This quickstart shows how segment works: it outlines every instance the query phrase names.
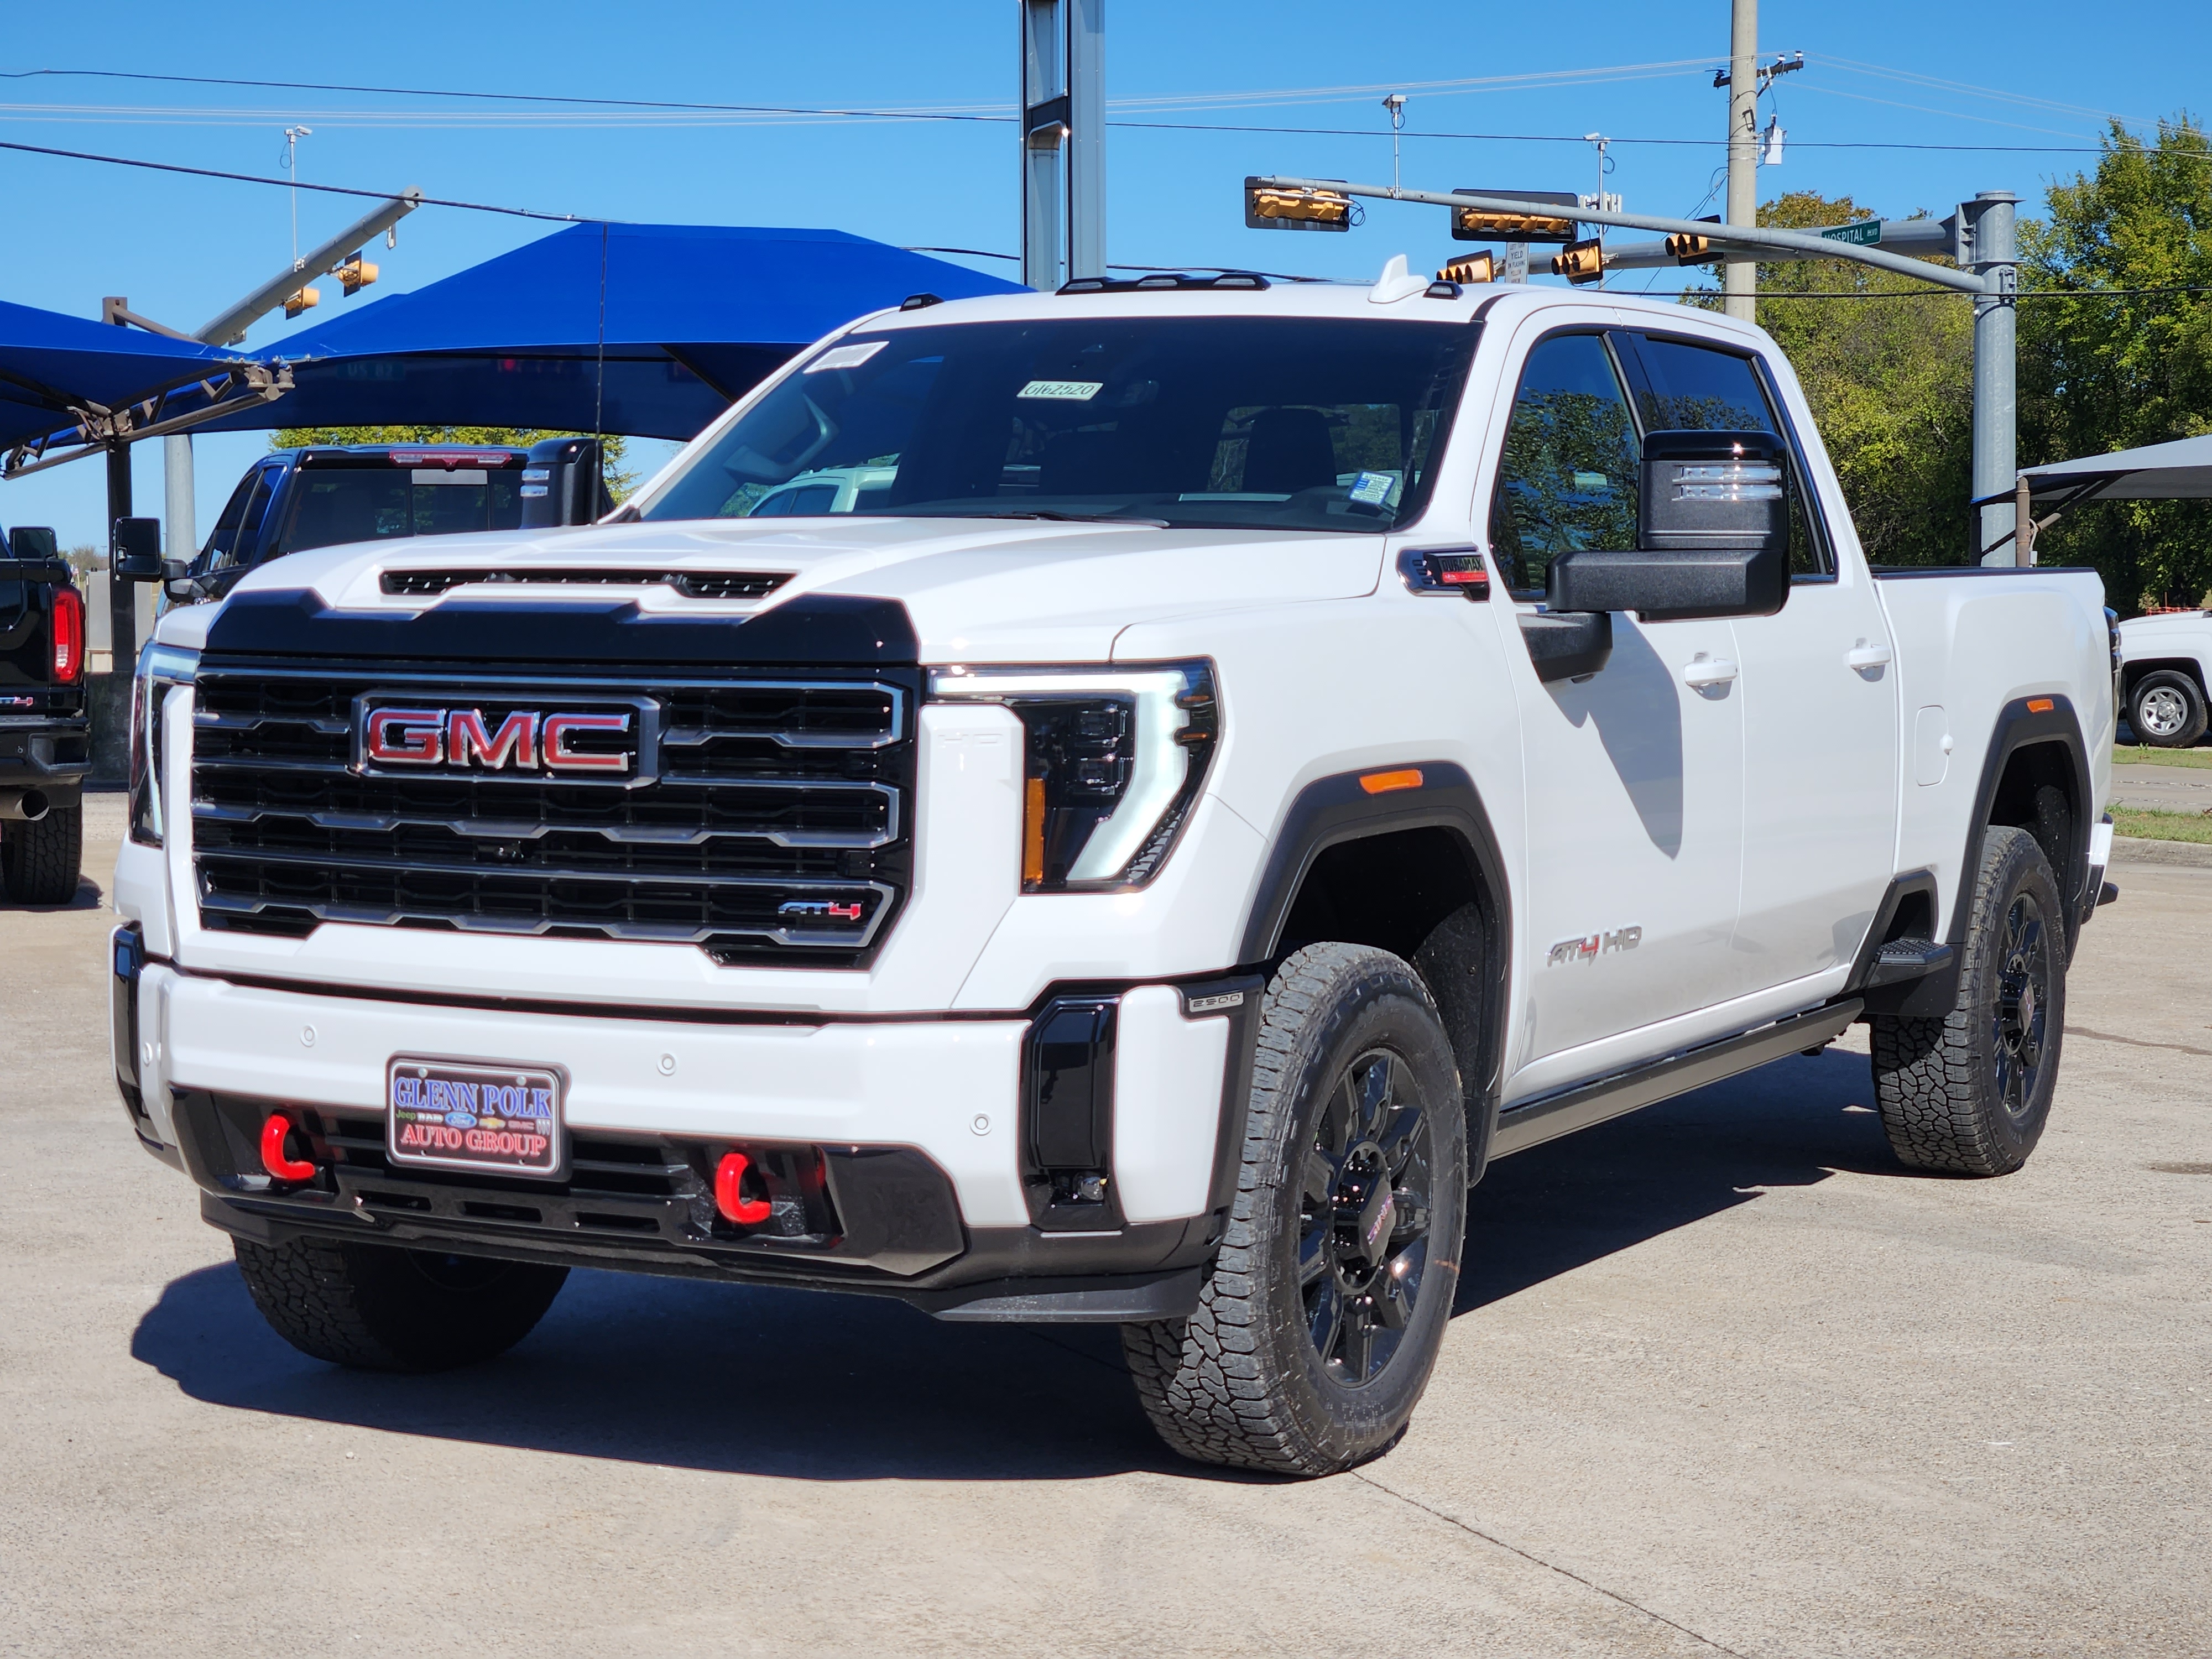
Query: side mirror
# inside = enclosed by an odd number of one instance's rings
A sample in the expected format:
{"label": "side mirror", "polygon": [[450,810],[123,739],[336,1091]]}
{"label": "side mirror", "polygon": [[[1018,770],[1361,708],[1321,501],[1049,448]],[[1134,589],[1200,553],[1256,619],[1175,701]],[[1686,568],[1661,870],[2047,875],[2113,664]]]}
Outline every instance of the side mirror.
{"label": "side mirror", "polygon": [[611,509],[613,504],[605,488],[603,446],[595,437],[543,440],[529,450],[522,477],[520,525],[526,529],[590,524]]}
{"label": "side mirror", "polygon": [[160,543],[160,520],[150,518],[125,518],[114,520],[111,571],[117,579],[128,581],[158,581],[164,579]]}
{"label": "side mirror", "polygon": [[1641,546],[1632,550],[1580,550],[1562,554],[1549,566],[1547,605],[1554,612],[1634,611],[1645,621],[1772,615],[1789,598],[1788,458],[1781,438],[1756,431],[1669,431],[1650,432],[1645,440],[1640,494]]}
{"label": "side mirror", "polygon": [[52,527],[17,526],[8,532],[4,547],[0,547],[0,556],[9,556],[21,562],[55,562],[59,557],[57,532]]}

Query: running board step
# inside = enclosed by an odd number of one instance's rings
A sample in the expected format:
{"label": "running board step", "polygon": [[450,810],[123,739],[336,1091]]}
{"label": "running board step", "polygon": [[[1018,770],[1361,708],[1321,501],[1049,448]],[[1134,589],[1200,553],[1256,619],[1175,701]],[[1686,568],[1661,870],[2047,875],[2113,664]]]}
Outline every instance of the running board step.
{"label": "running board step", "polygon": [[1704,1046],[1501,1112],[1490,1152],[1492,1158],[1506,1156],[1820,1045],[1838,1036],[1861,1015],[1863,1002],[1856,996],[1735,1037]]}
{"label": "running board step", "polygon": [[1948,966],[1956,954],[1951,945],[1917,938],[1904,938],[1887,942],[1878,949],[1870,964],[1863,989],[1918,979]]}

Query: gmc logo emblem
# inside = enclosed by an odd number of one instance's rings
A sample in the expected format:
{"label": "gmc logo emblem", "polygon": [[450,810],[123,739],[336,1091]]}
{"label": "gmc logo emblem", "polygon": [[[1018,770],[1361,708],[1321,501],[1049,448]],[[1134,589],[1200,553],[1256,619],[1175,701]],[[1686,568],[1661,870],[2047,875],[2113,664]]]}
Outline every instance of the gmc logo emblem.
{"label": "gmc logo emblem", "polygon": [[356,700],[354,726],[355,771],[386,775],[422,774],[564,777],[633,785],[652,781],[659,707],[646,700],[611,699],[592,707],[532,706],[515,700],[459,707],[391,701],[371,693]]}

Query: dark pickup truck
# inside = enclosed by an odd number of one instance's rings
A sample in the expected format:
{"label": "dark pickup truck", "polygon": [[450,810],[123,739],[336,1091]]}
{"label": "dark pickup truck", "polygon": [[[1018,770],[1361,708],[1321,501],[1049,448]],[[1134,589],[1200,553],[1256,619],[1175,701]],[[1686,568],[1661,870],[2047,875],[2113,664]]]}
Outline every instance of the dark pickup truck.
{"label": "dark pickup truck", "polygon": [[222,598],[250,569],[286,554],[337,544],[390,541],[394,538],[590,523],[613,507],[601,476],[600,445],[591,438],[552,438],[525,449],[493,446],[432,443],[287,448],[258,459],[236,485],[206,543],[185,572],[191,588],[171,587],[174,599]]}
{"label": "dark pickup truck", "polygon": [[85,699],[86,609],[70,567],[57,556],[55,532],[50,528],[15,527],[0,539],[0,883],[10,900],[25,904],[64,904],[77,891],[82,843],[82,788],[89,762],[89,735]]}

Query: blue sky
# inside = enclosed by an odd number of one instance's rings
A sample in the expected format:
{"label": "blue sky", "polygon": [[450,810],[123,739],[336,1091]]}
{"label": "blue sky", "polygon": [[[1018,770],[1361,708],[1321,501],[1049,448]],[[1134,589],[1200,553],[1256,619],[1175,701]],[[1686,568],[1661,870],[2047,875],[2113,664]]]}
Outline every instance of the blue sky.
{"label": "blue sky", "polygon": [[[636,221],[829,226],[896,242],[1014,252],[1019,216],[1013,129],[1006,119],[866,120],[635,112],[33,74],[30,70],[104,70],[635,99],[1012,114],[1016,73],[1015,0],[936,0],[936,4],[536,3],[527,8],[284,7],[198,3],[12,9],[0,60],[1,140],[276,176],[287,125],[312,127],[300,150],[301,179]],[[1594,130],[1613,137],[1607,184],[1631,209],[1668,215],[1714,211],[1725,97],[1710,81],[1729,49],[1727,0],[1660,5],[1190,3],[1190,0],[1108,0],[1107,86],[1115,121],[1108,137],[1109,256],[1137,264],[1243,264],[1332,276],[1370,276],[1395,252],[1431,265],[1452,252],[1440,210],[1380,204],[1347,236],[1284,236],[1242,228],[1240,179],[1266,171],[1386,180],[1391,155],[1382,91],[1407,91],[1406,184],[1592,190]],[[1761,16],[1761,51],[1803,50],[1809,67],[1778,83],[1785,161],[1760,174],[1761,196],[1814,188],[1895,217],[2002,186],[2037,204],[2046,185],[2087,164],[2107,112],[2145,126],[2200,98],[2212,7],[2119,3],[2089,9],[2024,0],[1996,20],[1984,8],[1875,0],[1850,6],[1769,0]],[[141,313],[190,330],[290,259],[289,191],[10,154],[0,205],[0,299],[96,317],[102,295],[124,294]],[[550,229],[514,217],[428,208],[405,221],[379,287],[348,303],[327,280],[319,317],[434,280]],[[55,523],[66,543],[102,540],[100,469],[84,462],[0,486],[0,523]],[[198,494],[203,532],[263,438],[230,434],[199,441]],[[305,247],[357,216],[359,203],[301,194],[298,232]],[[160,510],[159,445],[143,445],[137,466],[139,510]],[[1190,130],[1226,125],[1339,129],[1328,134]],[[2048,147],[2032,150],[1848,148],[1881,145]],[[249,337],[257,346],[286,331],[281,315]]]}

